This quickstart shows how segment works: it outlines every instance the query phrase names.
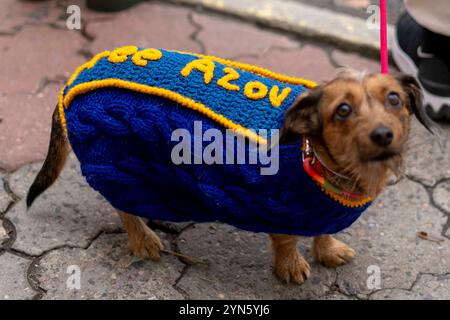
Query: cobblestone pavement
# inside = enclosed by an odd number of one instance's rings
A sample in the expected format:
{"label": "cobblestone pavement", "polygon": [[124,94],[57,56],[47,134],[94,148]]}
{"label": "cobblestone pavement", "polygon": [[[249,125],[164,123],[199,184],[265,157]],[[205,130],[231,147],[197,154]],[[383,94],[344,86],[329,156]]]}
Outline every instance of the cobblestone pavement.
{"label": "cobblestone pavement", "polygon": [[[52,1],[31,3],[14,0],[3,0],[0,5],[0,180],[0,299],[67,299],[74,298],[117,299],[253,298],[296,299],[309,298],[332,299],[424,299],[450,298],[450,151],[418,126],[414,127],[405,177],[390,186],[356,224],[338,236],[356,249],[358,254],[354,262],[336,270],[327,269],[312,262],[312,277],[302,286],[281,284],[273,277],[267,235],[244,232],[221,224],[181,224],[153,223],[169,250],[196,258],[189,260],[169,254],[164,255],[159,263],[141,261],[132,257],[127,249],[126,237],[112,208],[96,193],[89,188],[80,174],[76,159],[72,155],[61,177],[35,204],[29,212],[25,211],[24,196],[39,167],[47,148],[51,115],[59,88],[75,68],[98,51],[127,44],[197,51],[261,65],[279,71],[320,81],[331,77],[336,67],[344,64],[377,72],[378,62],[322,44],[293,37],[230,18],[158,2],[143,3],[129,10],[115,14],[94,13],[85,9],[81,1]],[[67,4],[80,3],[84,26],[81,31],[70,31],[65,28],[65,12]],[[69,267],[75,265],[81,269],[81,290],[70,290],[67,285]],[[310,262],[309,238],[300,243],[300,248]],[[371,282],[371,273],[380,271],[381,283]],[[450,127],[442,129],[444,137],[450,138]],[[428,240],[418,237],[417,232],[427,232]]]}

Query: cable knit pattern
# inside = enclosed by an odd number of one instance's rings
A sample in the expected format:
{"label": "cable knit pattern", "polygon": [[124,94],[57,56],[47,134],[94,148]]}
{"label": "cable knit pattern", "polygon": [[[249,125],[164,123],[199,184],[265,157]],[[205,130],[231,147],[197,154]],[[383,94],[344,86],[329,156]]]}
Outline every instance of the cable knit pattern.
{"label": "cable knit pattern", "polygon": [[[81,169],[89,184],[98,191],[117,209],[146,218],[178,222],[185,221],[207,222],[220,221],[249,231],[310,236],[335,233],[350,226],[369,205],[353,208],[344,206],[327,196],[304,171],[301,162],[301,143],[281,146],[279,170],[277,174],[265,176],[260,173],[261,165],[240,164],[206,165],[173,165],[171,158],[171,151],[178,142],[170,141],[174,129],[184,128],[194,136],[194,121],[202,121],[203,130],[214,128],[224,132],[226,128],[206,114],[185,106],[166,97],[138,92],[128,88],[99,87],[73,96],[63,109],[70,143],[81,164]],[[217,80],[224,75],[220,63],[215,62],[216,71],[210,84],[205,84],[204,73],[195,70],[186,78],[179,73],[196,56],[174,53],[175,64],[164,64],[175,69],[161,69],[155,74],[154,61],[150,61],[144,66],[142,55],[135,59],[142,66],[132,66],[132,55],[121,63],[108,62],[108,56],[100,58],[97,63],[80,70],[71,83],[63,92],[65,96],[77,86],[100,79],[113,78],[170,89],[203,104],[215,112],[246,128],[263,129],[279,128],[285,111],[299,93],[306,89],[300,85],[289,84],[237,69],[240,75],[239,80],[230,82],[240,87],[240,92],[233,86],[228,90],[217,84]],[[244,94],[245,84],[252,81],[260,81],[270,89],[276,84],[280,92],[288,86],[293,92],[277,107],[272,105],[268,92],[266,99],[255,100],[246,98]],[[182,83],[183,79],[189,79],[181,88],[174,88],[175,82]],[[168,58],[170,52],[161,50],[163,59]],[[114,59],[123,60],[118,53]],[[171,78],[176,73],[177,79]]]}

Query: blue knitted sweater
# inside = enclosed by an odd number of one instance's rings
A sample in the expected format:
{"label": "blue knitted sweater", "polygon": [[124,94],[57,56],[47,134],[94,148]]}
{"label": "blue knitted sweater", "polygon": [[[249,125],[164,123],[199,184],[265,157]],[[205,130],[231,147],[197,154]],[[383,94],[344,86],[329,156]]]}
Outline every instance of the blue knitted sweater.
{"label": "blue knitted sweater", "polygon": [[328,196],[305,172],[301,164],[301,142],[279,146],[279,171],[273,175],[261,175],[261,164],[173,164],[171,154],[178,141],[172,141],[172,132],[181,127],[194,136],[194,121],[202,121],[203,131],[214,128],[223,132],[227,129],[234,129],[250,140],[264,143],[266,138],[257,133],[261,129],[276,129],[281,127],[285,112],[298,95],[314,85],[309,81],[276,74],[265,69],[207,56],[155,49],[141,49],[131,46],[100,54],[76,70],[60,94],[60,116],[73,149],[81,164],[81,170],[90,185],[104,196],[114,207],[128,213],[152,219],[178,222],[185,221],[207,222],[220,221],[249,231],[310,236],[336,233],[351,225],[371,203],[349,205]]}

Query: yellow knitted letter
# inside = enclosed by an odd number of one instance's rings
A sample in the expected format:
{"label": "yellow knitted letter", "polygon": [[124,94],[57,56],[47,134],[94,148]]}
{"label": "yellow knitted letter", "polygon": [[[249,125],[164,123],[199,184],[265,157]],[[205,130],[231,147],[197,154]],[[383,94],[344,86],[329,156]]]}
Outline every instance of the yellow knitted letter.
{"label": "yellow knitted letter", "polygon": [[112,51],[110,56],[109,57],[109,62],[116,63],[120,63],[126,61],[128,58],[128,56],[133,55],[138,51],[138,47],[134,46],[126,46],[118,48]]}
{"label": "yellow knitted letter", "polygon": [[223,71],[226,75],[217,81],[217,84],[222,87],[228,90],[233,91],[239,91],[240,87],[229,82],[237,80],[240,78],[240,74],[235,70],[232,68],[224,68]]}
{"label": "yellow knitted letter", "polygon": [[268,90],[267,86],[260,82],[256,81],[257,82],[250,82],[246,84],[244,91],[245,96],[249,98],[249,99],[258,100],[265,98],[268,92]]}
{"label": "yellow knitted letter", "polygon": [[149,48],[151,49],[145,49],[138,52],[134,54],[132,58],[132,62],[137,66],[146,66],[149,60],[150,61],[156,61],[161,59],[162,58],[162,54],[160,50]]}
{"label": "yellow knitted letter", "polygon": [[280,95],[279,92],[279,87],[276,85],[274,85],[271,90],[270,93],[270,100],[273,106],[275,107],[279,107],[284,101],[292,91],[293,90],[289,87],[284,88],[281,93]]}
{"label": "yellow knitted letter", "polygon": [[192,70],[196,69],[204,73],[204,80],[205,84],[209,84],[212,80],[214,76],[215,65],[214,62],[208,59],[199,59],[191,62],[187,64],[183,70],[182,69],[181,73],[184,77],[188,77],[192,71]]}

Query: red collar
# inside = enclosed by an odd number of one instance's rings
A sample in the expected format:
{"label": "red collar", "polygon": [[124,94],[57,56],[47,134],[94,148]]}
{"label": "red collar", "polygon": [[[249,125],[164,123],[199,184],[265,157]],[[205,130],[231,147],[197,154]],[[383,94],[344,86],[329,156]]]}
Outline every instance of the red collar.
{"label": "red collar", "polygon": [[305,138],[303,139],[302,154],[303,166],[305,171],[321,188],[325,193],[335,200],[346,206],[353,207],[358,207],[363,206],[372,201],[372,198],[364,195],[345,191],[334,185],[330,181],[325,178],[324,172],[326,171],[328,175],[335,176],[344,179],[351,179],[334,171],[322,163],[315,153],[309,139]]}

